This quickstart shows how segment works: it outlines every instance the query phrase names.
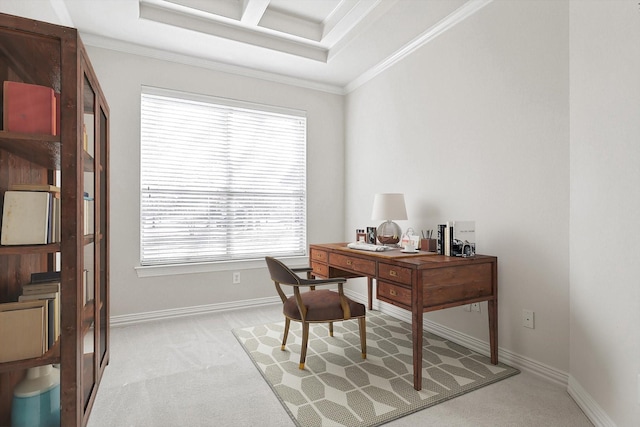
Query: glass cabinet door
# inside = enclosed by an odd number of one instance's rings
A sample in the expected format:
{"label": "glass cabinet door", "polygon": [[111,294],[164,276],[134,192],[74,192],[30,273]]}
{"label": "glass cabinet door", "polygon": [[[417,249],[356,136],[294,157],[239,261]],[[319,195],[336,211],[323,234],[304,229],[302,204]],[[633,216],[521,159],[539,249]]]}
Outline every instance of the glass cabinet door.
{"label": "glass cabinet door", "polygon": [[95,114],[96,96],[88,78],[85,75],[83,89],[83,145],[82,149],[83,165],[83,227],[84,243],[83,266],[83,304],[82,331],[83,335],[82,344],[82,391],[85,411],[90,402],[91,395],[96,379],[97,362],[96,357],[96,308],[100,301],[96,297],[96,262],[95,226],[96,164],[95,157],[96,137]]}
{"label": "glass cabinet door", "polygon": [[85,411],[91,403],[93,390],[99,382],[101,374],[108,360],[108,287],[108,247],[107,236],[108,232],[107,179],[107,163],[108,115],[100,97],[92,87],[90,78],[85,77],[83,91],[84,110],[83,115],[83,131],[84,141],[83,154],[83,225],[84,243],[83,266],[84,270],[83,283],[83,331],[82,386]]}
{"label": "glass cabinet door", "polygon": [[98,341],[99,369],[104,369],[108,360],[107,352],[108,340],[108,291],[108,227],[108,179],[107,175],[108,167],[107,162],[108,142],[108,128],[107,115],[104,110],[102,105],[98,105],[99,108],[98,123],[100,146],[98,169],[98,183],[101,196],[99,201],[98,212],[98,216],[96,236],[98,238],[99,264],[97,293],[100,301],[99,308],[99,337]]}

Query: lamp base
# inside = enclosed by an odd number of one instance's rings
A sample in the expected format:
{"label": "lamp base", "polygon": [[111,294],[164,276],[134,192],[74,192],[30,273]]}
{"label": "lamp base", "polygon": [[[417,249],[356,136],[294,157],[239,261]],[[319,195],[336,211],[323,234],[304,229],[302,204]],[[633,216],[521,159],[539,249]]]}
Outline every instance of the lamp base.
{"label": "lamp base", "polygon": [[401,229],[398,224],[390,220],[387,220],[380,225],[377,230],[377,239],[381,244],[386,246],[397,245],[400,240],[401,233]]}

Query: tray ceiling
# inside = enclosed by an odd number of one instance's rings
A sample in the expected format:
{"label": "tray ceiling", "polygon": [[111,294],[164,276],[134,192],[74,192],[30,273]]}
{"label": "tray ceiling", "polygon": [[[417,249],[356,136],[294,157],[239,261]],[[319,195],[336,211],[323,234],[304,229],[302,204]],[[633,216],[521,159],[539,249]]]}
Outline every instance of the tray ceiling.
{"label": "tray ceiling", "polygon": [[439,35],[448,28],[488,4],[490,0],[2,0],[0,11],[79,28],[84,44],[215,68],[283,81],[287,79],[339,92],[354,86],[364,76],[382,68],[400,54]]}

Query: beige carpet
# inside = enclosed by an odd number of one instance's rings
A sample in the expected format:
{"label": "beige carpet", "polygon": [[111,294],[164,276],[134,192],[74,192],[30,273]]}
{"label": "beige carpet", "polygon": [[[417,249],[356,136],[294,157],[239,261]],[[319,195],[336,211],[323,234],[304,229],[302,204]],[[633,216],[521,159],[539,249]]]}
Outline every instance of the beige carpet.
{"label": "beige carpet", "polygon": [[490,365],[489,358],[425,331],[423,354],[423,388],[420,392],[413,390],[411,328],[409,324],[376,311],[368,311],[367,316],[367,360],[361,360],[357,321],[353,320],[334,324],[334,337],[330,337],[326,325],[312,325],[305,371],[298,370],[301,333],[300,323],[292,322],[286,351],[279,350],[285,321],[233,330],[234,334],[294,421],[299,427],[324,426],[376,426],[442,402],[516,374],[518,370],[503,364]]}

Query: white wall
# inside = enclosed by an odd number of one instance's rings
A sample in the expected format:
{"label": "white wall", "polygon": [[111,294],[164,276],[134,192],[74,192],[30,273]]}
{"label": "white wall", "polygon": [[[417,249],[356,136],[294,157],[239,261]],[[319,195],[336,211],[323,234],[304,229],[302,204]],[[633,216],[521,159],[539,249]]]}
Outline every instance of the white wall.
{"label": "white wall", "polygon": [[[111,150],[110,154],[111,170],[111,316],[136,314],[153,311],[264,298],[275,296],[273,285],[269,280],[265,268],[244,269],[243,264],[230,264],[227,271],[139,278],[135,270],[139,263],[140,92],[143,85],[200,93],[258,103],[274,105],[308,111],[308,238],[310,242],[341,241],[344,227],[343,182],[344,109],[342,96],[213,71],[208,69],[185,65],[88,46],[88,52],[110,107]],[[242,284],[232,285],[232,271],[241,271]]]}
{"label": "white wall", "polygon": [[640,232],[640,11],[637,1],[591,1],[571,2],[571,162],[570,315],[570,362],[572,379],[597,402],[616,426],[640,426],[640,286],[640,246],[637,242]]}
{"label": "white wall", "polygon": [[[409,220],[400,222],[401,227],[432,228],[448,220],[475,220],[479,252],[498,256],[499,263],[499,344],[502,348],[565,372],[569,370],[569,252],[569,183],[568,2],[495,1],[348,95],[346,107],[346,234],[351,235],[356,228],[378,224],[370,219],[373,196],[376,192],[405,192]],[[488,325],[486,307],[483,303],[482,313],[466,312],[460,307],[424,315],[427,319],[488,342]],[[535,310],[535,330],[521,327],[521,313],[524,308]]]}

